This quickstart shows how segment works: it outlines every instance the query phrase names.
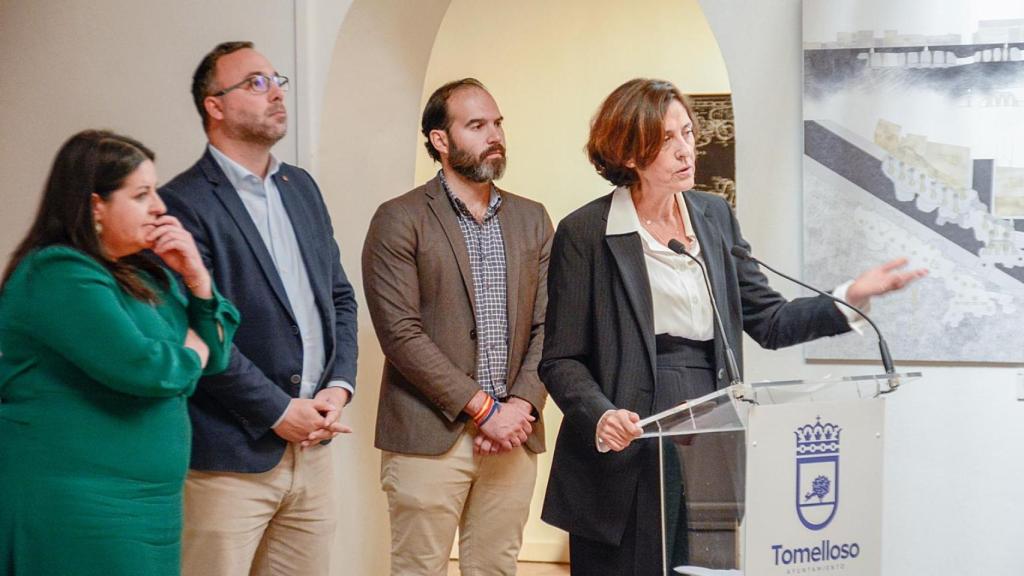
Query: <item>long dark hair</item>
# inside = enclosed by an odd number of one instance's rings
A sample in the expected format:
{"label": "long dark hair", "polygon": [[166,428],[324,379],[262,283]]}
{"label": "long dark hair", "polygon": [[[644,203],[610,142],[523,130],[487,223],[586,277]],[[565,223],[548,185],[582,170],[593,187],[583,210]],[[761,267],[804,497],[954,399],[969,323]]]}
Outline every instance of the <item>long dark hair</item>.
{"label": "long dark hair", "polygon": [[131,255],[115,261],[105,257],[96,231],[90,196],[95,193],[105,200],[124,183],[125,179],[145,161],[155,159],[155,154],[148,148],[134,139],[108,131],[86,130],[71,137],[59,150],[52,166],[35,219],[28,233],[12,254],[0,284],[1,291],[21,261],[32,251],[54,245],[64,245],[78,250],[90,256],[110,271],[122,289],[141,301],[154,302],[158,299],[152,288],[138,273],[142,271],[166,288],[167,280],[159,265],[151,259],[141,254]]}

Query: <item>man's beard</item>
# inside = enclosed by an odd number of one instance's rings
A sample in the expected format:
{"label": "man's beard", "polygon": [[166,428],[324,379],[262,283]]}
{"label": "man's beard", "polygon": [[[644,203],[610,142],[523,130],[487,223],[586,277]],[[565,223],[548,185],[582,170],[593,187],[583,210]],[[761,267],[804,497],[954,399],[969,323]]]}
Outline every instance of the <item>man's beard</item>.
{"label": "man's beard", "polygon": [[[488,182],[502,178],[506,164],[505,149],[501,144],[493,144],[476,158],[469,151],[459,148],[453,139],[449,136],[450,149],[448,158],[449,164],[453,170],[470,181],[480,183]],[[500,157],[490,159],[486,157],[496,151],[501,153]]]}
{"label": "man's beard", "polygon": [[238,139],[247,142],[269,146],[273,146],[284,137],[287,131],[287,122],[279,124],[269,116],[261,121],[254,117],[248,117],[244,119],[244,122],[237,124],[234,131]]}

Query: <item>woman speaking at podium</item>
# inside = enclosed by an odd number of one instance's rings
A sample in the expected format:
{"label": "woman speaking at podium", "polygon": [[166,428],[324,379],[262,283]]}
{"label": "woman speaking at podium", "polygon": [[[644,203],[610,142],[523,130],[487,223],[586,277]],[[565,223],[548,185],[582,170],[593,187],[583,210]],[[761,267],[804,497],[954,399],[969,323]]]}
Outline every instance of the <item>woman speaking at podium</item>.
{"label": "woman speaking at podium", "polygon": [[[558,437],[542,518],[570,533],[571,574],[593,576],[662,574],[658,449],[655,441],[638,441],[640,419],[728,385],[725,348],[730,343],[740,356],[741,329],[764,347],[773,349],[847,332],[858,315],[845,316],[832,301],[822,296],[787,300],[769,286],[756,264],[731,257],[733,246],[749,249],[730,206],[720,197],[692,190],[696,166],[695,137],[699,129],[689,104],[673,83],[639,78],[621,85],[606,98],[593,119],[586,151],[597,172],[616,187],[613,192],[584,205],[561,221],[554,238],[549,269],[549,295],[540,376],[565,416]],[[836,291],[856,306],[866,305],[870,297],[894,290],[923,275],[924,271],[898,272],[905,260],[896,260],[867,272]],[[669,566],[686,563],[686,530],[678,507],[668,511]],[[726,333],[715,330],[714,311],[701,268],[707,271]]]}

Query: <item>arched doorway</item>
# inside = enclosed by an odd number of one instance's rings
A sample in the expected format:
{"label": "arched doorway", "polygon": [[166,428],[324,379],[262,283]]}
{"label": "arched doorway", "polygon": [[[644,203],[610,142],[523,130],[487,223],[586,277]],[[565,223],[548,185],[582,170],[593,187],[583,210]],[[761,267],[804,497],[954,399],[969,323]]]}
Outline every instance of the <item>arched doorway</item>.
{"label": "arched doorway", "polygon": [[[431,177],[437,169],[425,155],[418,132],[419,116],[427,96],[440,84],[457,77],[474,76],[486,83],[505,115],[510,165],[501,186],[544,203],[555,222],[576,207],[610,190],[588,164],[582,150],[590,118],[603,97],[624,80],[639,76],[667,78],[690,94],[730,93],[729,80],[721,54],[698,0],[643,0],[627,5],[606,0],[565,0],[555,3],[538,0],[510,3],[493,0],[434,0],[393,7],[369,0],[355,0],[344,20],[335,49],[325,100],[319,153],[320,175],[333,214],[341,214],[351,229],[336,225],[341,246],[361,246],[368,219],[378,204]],[[366,436],[352,450],[358,461],[374,464],[356,472],[363,505],[358,538],[387,538],[386,504],[377,487],[377,455]],[[563,532],[541,523],[539,513],[551,459],[542,457],[531,517],[524,539],[523,559],[552,561],[567,560],[567,539]],[[352,417],[365,436],[373,430],[374,416],[367,407],[375,403],[382,358],[366,316],[363,320],[360,388],[362,412]],[[561,416],[552,402],[545,411],[551,449]],[[382,573],[368,568],[351,573]]]}

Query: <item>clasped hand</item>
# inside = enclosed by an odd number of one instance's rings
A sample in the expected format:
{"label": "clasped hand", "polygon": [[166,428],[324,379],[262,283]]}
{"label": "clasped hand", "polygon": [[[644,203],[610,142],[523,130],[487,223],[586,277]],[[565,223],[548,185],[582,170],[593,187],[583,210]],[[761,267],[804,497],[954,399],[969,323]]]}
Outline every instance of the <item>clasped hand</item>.
{"label": "clasped hand", "polygon": [[522,399],[513,397],[507,401],[499,403],[499,410],[480,427],[480,433],[474,439],[474,453],[481,455],[494,455],[510,451],[522,445],[532,432],[531,422],[536,420],[532,414],[533,408],[530,403]]}
{"label": "clasped hand", "polygon": [[290,401],[284,417],[273,429],[276,434],[288,442],[300,443],[303,449],[344,433],[351,433],[352,429],[339,422],[344,407],[347,403],[350,395],[349,391],[341,387],[324,388],[311,399],[303,399],[295,398]]}

